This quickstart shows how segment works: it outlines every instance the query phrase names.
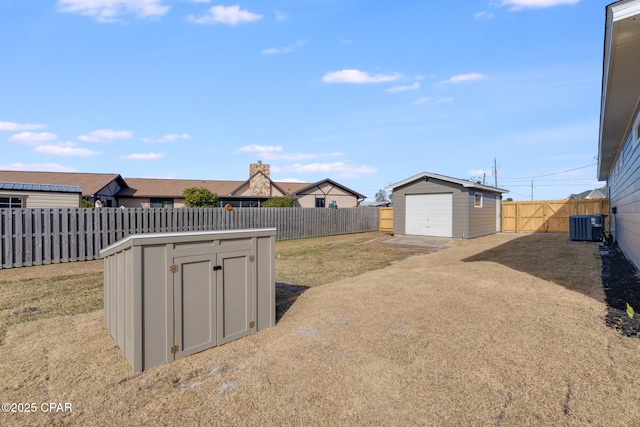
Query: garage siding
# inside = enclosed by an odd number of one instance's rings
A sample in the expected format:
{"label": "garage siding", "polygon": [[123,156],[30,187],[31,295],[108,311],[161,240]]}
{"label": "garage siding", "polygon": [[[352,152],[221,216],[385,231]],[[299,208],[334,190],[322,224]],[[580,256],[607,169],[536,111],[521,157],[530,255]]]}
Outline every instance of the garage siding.
{"label": "garage siding", "polygon": [[[429,194],[442,194],[447,193],[452,194],[452,208],[453,212],[452,225],[453,237],[457,238],[468,237],[467,225],[468,221],[468,191],[458,185],[435,179],[430,179],[429,181],[421,180],[415,181],[406,185],[395,189],[393,193],[394,213],[394,229],[396,234],[406,234],[406,195]],[[495,227],[495,217],[494,219],[494,229]]]}
{"label": "garage siding", "polygon": [[468,200],[469,230],[468,237],[473,238],[496,233],[496,213],[497,203],[499,200],[499,195],[484,192],[480,192],[483,197],[483,201],[481,209],[474,206],[474,199],[476,191],[470,191]]}

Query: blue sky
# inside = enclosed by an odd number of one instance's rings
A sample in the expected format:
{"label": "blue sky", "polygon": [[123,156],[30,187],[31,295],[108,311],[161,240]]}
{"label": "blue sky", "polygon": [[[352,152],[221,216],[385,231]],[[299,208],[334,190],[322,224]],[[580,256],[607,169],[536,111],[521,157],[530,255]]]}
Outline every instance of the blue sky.
{"label": "blue sky", "polygon": [[595,180],[606,0],[517,0],[461,1],[269,0],[222,3],[213,0],[0,0],[0,169],[120,173],[124,177],[236,180],[248,179],[250,162],[270,163],[273,180],[313,182],[329,177],[373,199],[377,190],[424,171],[466,179],[478,178],[494,185],[492,170],[496,158],[498,186],[510,190],[509,198],[530,200],[532,180],[534,199],[557,199],[603,185]]}

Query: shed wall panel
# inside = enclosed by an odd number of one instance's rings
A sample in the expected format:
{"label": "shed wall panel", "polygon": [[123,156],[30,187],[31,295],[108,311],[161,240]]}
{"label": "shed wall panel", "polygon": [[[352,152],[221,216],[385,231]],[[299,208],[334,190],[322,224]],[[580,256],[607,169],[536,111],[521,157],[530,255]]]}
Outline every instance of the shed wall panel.
{"label": "shed wall panel", "polygon": [[275,287],[270,284],[275,282],[275,265],[273,261],[275,258],[274,247],[275,249],[275,237],[259,237],[257,240],[257,251],[260,255],[256,260],[256,289],[257,293],[256,298],[256,314],[257,330],[261,330],[275,324],[276,315],[275,306],[276,308]]}
{"label": "shed wall panel", "polygon": [[169,308],[172,303],[166,296],[173,294],[167,290],[167,277],[169,265],[166,261],[165,245],[150,245],[143,247],[141,256],[143,293],[142,319],[143,327],[143,369],[165,363],[172,344],[168,339],[173,333]]}

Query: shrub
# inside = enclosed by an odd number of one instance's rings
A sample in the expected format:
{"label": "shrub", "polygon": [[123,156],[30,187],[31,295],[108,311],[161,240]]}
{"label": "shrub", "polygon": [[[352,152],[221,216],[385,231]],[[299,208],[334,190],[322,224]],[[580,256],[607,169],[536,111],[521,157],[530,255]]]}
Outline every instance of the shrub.
{"label": "shrub", "polygon": [[262,207],[279,207],[284,208],[291,207],[295,207],[296,203],[296,198],[289,196],[283,197],[273,197],[269,199],[262,203]]}
{"label": "shrub", "polygon": [[214,193],[203,187],[191,187],[193,188],[188,188],[183,191],[183,194],[185,198],[185,206],[190,207],[218,207],[218,195]]}

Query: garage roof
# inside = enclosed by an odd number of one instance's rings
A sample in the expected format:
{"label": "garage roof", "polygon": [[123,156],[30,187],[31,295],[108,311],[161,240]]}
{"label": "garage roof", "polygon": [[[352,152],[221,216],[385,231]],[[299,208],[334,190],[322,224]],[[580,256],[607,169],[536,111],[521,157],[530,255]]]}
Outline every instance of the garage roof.
{"label": "garage roof", "polygon": [[510,191],[499,188],[475,183],[471,181],[450,177],[428,172],[422,172],[418,174],[397,183],[391,185],[385,188],[386,191],[392,191],[397,188],[420,179],[435,179],[460,185],[466,188],[470,188],[488,192],[507,193]]}

